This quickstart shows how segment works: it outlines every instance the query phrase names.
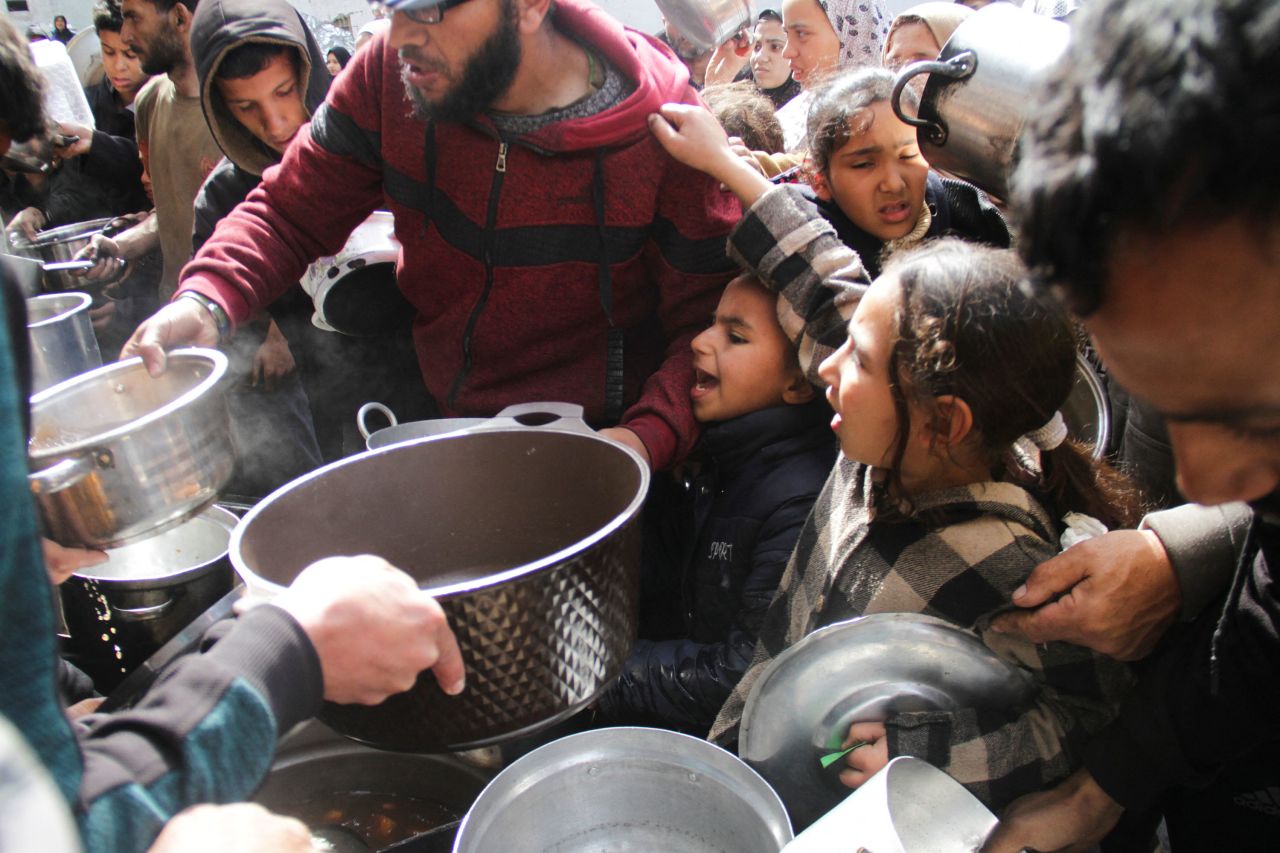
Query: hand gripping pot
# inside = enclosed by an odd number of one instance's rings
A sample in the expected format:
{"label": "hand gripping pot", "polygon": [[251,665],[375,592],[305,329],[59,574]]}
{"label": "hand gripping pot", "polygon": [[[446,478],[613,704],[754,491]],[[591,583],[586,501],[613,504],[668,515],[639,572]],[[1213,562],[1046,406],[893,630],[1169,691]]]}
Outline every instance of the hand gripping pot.
{"label": "hand gripping pot", "polygon": [[402,246],[394,235],[394,216],[388,211],[375,211],[352,232],[341,251],[336,255],[317,259],[308,269],[301,282],[302,288],[312,299],[315,309],[312,322],[319,329],[355,336],[374,336],[398,325],[406,325],[415,311],[399,291],[396,278],[396,267]]}
{"label": "hand gripping pot", "polygon": [[374,707],[327,704],[319,717],[343,735],[384,748],[425,752],[468,749],[530,734],[584,709],[619,672],[635,638],[639,574],[639,512],[648,488],[649,470],[636,452],[594,433],[580,420],[581,407],[546,403],[511,407],[483,426],[365,452],[321,468],[279,489],[250,511],[232,536],[232,563],[255,596],[275,595],[315,560],[336,555],[377,554],[408,573],[439,600],[458,639],[467,672],[467,689],[455,698],[442,693],[431,674],[423,672],[414,687]]}

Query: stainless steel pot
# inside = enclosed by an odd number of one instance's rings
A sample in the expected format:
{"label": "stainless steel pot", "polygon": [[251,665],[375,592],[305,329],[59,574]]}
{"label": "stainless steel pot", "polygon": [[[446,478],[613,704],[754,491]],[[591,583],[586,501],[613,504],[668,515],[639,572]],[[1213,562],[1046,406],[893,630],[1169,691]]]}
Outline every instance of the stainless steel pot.
{"label": "stainless steel pot", "polygon": [[426,672],[411,689],[375,707],[326,705],[320,718],[345,735],[383,747],[412,751],[466,749],[532,734],[583,709],[617,675],[635,637],[638,588],[639,512],[649,484],[649,469],[636,453],[591,431],[580,421],[581,407],[561,404],[514,406],[482,427],[358,454],[315,471],[273,493],[248,513],[232,539],[232,562],[253,594],[274,595],[313,561],[334,555],[378,554],[410,574],[440,601],[458,638],[467,671],[467,688],[459,697],[446,696]]}
{"label": "stainless steel pot", "polygon": [[139,358],[113,363],[44,390],[31,398],[32,439],[28,446],[29,484],[40,507],[46,534],[62,544],[106,548],[126,544],[180,523],[210,504],[231,475],[234,462],[223,380],[227,370],[227,357],[216,350],[182,349],[169,353],[167,370],[159,377],[151,378]]}
{"label": "stainless steel pot", "polygon": [[236,579],[227,558],[228,546],[238,517],[224,508],[213,506],[191,519],[163,533],[129,545],[107,550],[108,562],[79,571],[59,587],[73,651],[79,656],[100,690],[109,689],[231,590]]}
{"label": "stainless steel pot", "polygon": [[1061,407],[1061,411],[1071,437],[1088,445],[1094,460],[1102,460],[1108,451],[1112,429],[1111,422],[1110,402],[1101,380],[1096,372],[1084,356],[1078,354],[1075,379],[1068,397]]}
{"label": "stainless steel pot", "polygon": [[[1034,102],[1034,91],[1065,51],[1071,33],[1068,24],[1003,3],[992,3],[964,20],[945,44],[938,60],[912,63],[898,74],[891,99],[894,111],[902,121],[916,127],[921,151],[930,165],[958,176],[999,198],[1008,198],[1008,180],[1017,157],[1017,141]],[[919,74],[929,74],[917,117],[904,110],[900,96],[909,82]]]}
{"label": "stainless steel pot", "polygon": [[101,365],[102,358],[89,315],[92,298],[86,293],[70,292],[33,297],[26,301],[28,334],[32,363],[33,391],[38,392]]}
{"label": "stainless steel pot", "polygon": [[[43,262],[47,265],[72,261],[77,253],[89,244],[93,236],[103,231],[114,219],[102,218],[62,226],[37,232],[35,240],[28,240],[20,236],[12,238],[13,248]],[[83,290],[87,284],[85,279],[75,275],[75,268],[46,269],[43,278],[45,291]],[[95,287],[106,284],[114,279],[99,279],[92,283]]]}
{"label": "stainless steel pot", "polygon": [[[405,754],[372,749],[341,737],[313,720],[290,733],[281,743],[271,770],[253,799],[274,812],[298,818],[320,836],[336,827],[359,836],[362,851],[388,849],[388,837],[415,838],[412,849],[449,850],[459,821],[494,774],[452,756]],[[420,826],[432,822],[438,825],[419,834],[406,825],[412,816]],[[428,835],[435,846],[424,844]]]}
{"label": "stainless steel pot", "polygon": [[753,25],[754,15],[751,0],[654,0],[665,18],[682,35],[695,45],[711,50],[723,43],[740,31]]}
{"label": "stainless steel pot", "polygon": [[[482,418],[442,418],[400,423],[392,410],[382,403],[368,402],[361,406],[357,413],[357,429],[366,442],[366,448],[372,450],[425,437],[447,434],[483,424],[487,420]],[[379,414],[388,421],[389,426],[379,429],[372,429],[369,422],[371,415]]]}
{"label": "stainless steel pot", "polygon": [[763,779],[732,754],[701,739],[666,730],[622,727],[600,729],[562,738],[530,753],[502,771],[483,791],[460,826],[453,853],[485,853],[510,849],[588,853],[605,850],[663,851],[667,853],[703,853],[710,850],[737,853],[777,853],[793,836],[783,803]]}

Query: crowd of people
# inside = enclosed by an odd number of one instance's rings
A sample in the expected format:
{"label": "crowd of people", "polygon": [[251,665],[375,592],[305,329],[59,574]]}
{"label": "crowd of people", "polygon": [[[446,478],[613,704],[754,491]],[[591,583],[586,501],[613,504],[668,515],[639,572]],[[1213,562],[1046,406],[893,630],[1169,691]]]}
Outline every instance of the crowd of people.
{"label": "crowd of people", "polygon": [[[922,758],[955,778],[1003,820],[983,850],[1153,850],[1163,822],[1173,852],[1271,849],[1280,816],[1276,761],[1278,602],[1269,568],[1280,542],[1280,389],[1273,368],[1277,222],[1266,129],[1280,121],[1269,71],[1280,71],[1280,14],[1265,0],[1106,0],[1017,4],[1071,27],[1068,53],[1034,93],[1008,199],[931,168],[912,128],[891,107],[896,70],[934,57],[983,3],[926,2],[890,17],[879,0],[782,0],[722,44],[708,46],[668,22],[653,36],[626,28],[587,0],[386,0],[353,51],[320,44],[287,0],[108,0],[94,14],[105,76],[86,91],[95,127],[46,118],[40,78],[22,36],[0,20],[0,145],[57,136],[53,169],[38,176],[5,170],[0,206],[14,239],[87,218],[114,219],[82,252],[103,354],[139,358],[157,375],[176,345],[220,346],[232,357],[233,492],[253,499],[353,449],[344,425],[372,389],[412,416],[491,416],[510,404],[552,399],[582,405],[589,426],[634,450],[655,472],[644,514],[640,635],[618,678],[573,725],[654,725],[700,735],[733,751],[750,688],[780,654],[820,627],[872,613],[923,613],[966,629],[1035,686],[1021,707],[898,712],[849,727],[839,781],[856,789],[897,755]],[[281,597],[219,627],[204,652],[183,658],[131,711],[83,715],[59,689],[49,583],[103,557],[41,541],[25,480],[26,364],[23,302],[6,281],[0,327],[0,714],[0,761],[54,784],[45,805],[92,850],[179,850],[216,825],[250,849],[309,849],[303,828],[257,808],[193,806],[241,801],[262,781],[278,738],[325,700],[377,704],[431,668],[447,693],[465,690],[465,669],[443,610],[403,571],[375,557],[338,557],[312,564]],[[317,328],[301,278],[378,209],[392,214],[400,252],[385,325],[360,338]],[[1070,434],[1062,415],[1083,356],[1106,378],[1115,430],[1099,454]],[[17,821],[0,846],[24,849]]]}

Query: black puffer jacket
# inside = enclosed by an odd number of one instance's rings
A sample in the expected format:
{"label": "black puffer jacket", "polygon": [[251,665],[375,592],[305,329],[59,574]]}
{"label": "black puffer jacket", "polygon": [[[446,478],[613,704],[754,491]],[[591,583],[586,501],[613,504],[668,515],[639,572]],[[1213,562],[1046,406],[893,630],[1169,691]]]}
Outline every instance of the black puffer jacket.
{"label": "black puffer jacket", "polygon": [[829,426],[831,412],[823,399],[804,404],[773,407],[707,427],[698,446],[704,467],[689,485],[686,501],[671,508],[667,528],[680,530],[663,555],[670,565],[645,568],[674,572],[680,579],[685,634],[683,639],[638,641],[621,677],[599,703],[598,712],[609,722],[658,725],[704,736],[719,709],[749,664],[760,625],[809,511],[834,463],[837,447]]}

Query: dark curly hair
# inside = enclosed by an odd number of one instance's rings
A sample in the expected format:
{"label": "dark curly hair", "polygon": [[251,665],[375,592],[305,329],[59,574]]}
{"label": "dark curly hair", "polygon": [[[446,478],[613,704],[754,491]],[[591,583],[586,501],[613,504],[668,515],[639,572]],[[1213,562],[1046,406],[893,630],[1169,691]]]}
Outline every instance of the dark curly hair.
{"label": "dark curly hair", "polygon": [[[1032,291],[1024,268],[1014,251],[985,247],[957,239],[942,239],[891,257],[883,274],[896,276],[901,291],[896,334],[889,361],[889,378],[899,426],[889,475],[902,494],[898,477],[910,430],[909,403],[929,408],[938,396],[953,395],[965,401],[973,413],[973,431],[980,437],[995,479],[1021,472],[1012,448],[1017,439],[1045,425],[1066,402],[1076,375],[1076,332],[1065,310],[1057,301]],[[1137,491],[1128,480],[1105,464],[1093,461],[1086,447],[1069,438],[1056,449],[1041,453],[1039,488],[1058,512],[1078,511],[1093,516],[1111,528],[1133,526],[1140,519],[1142,507]]]}
{"label": "dark curly hair", "polygon": [[1046,85],[1038,114],[1029,121],[1021,142],[1020,162],[1013,179],[1012,201],[1019,221],[1019,247],[1038,284],[1058,287],[1076,313],[1086,316],[1103,303],[1111,252],[1126,233],[1160,236],[1181,227],[1238,216],[1268,229],[1280,218],[1280,160],[1272,147],[1280,130],[1280,5],[1271,0],[1148,0],[1138,3],[1115,0],[1091,0],[1074,20],[1071,46]]}

